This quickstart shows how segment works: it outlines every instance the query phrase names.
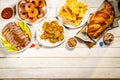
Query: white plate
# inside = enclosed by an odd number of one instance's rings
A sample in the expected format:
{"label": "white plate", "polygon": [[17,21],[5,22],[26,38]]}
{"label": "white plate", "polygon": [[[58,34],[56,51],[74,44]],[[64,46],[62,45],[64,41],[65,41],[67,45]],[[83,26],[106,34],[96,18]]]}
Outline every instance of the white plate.
{"label": "white plate", "polygon": [[26,19],[27,20],[22,19],[19,15],[19,11],[18,4],[21,0],[18,0],[17,4],[16,5],[16,14],[19,19],[25,22],[30,24],[34,24],[39,22],[45,18],[47,11],[47,7],[46,0],[45,1],[45,6],[41,9],[43,9],[45,13],[44,16],[39,19],[36,20],[36,21],[32,23]]}
{"label": "white plate", "polygon": [[61,8],[61,7],[65,5],[66,1],[67,0],[62,0],[60,4],[58,5],[57,12],[57,16],[61,23],[67,27],[70,28],[78,28],[82,26],[88,21],[90,13],[88,4],[83,0],[78,0],[78,2],[81,2],[87,5],[88,7],[88,9],[85,14],[83,18],[81,23],[77,26],[76,26],[72,24],[69,23],[71,22],[66,23],[66,22],[63,18],[58,15]]}
{"label": "white plate", "polygon": [[[55,18],[51,17],[49,18],[45,18],[42,22],[37,25],[38,27],[36,32],[36,36],[38,41],[40,45],[42,45],[46,47],[55,47],[61,44],[65,41],[66,35],[66,31],[65,27]],[[40,37],[43,32],[44,32],[42,27],[45,21],[49,22],[53,21],[54,20],[58,21],[59,25],[63,26],[64,32],[64,39],[60,42],[53,43],[49,42],[48,38],[47,40],[45,40],[41,39]]]}
{"label": "white plate", "polygon": [[[30,47],[30,46],[32,42],[32,38],[31,39],[31,40],[29,44],[24,48],[18,51],[14,52],[15,53],[23,52],[25,50]],[[12,19],[8,21],[6,21],[5,25],[4,23],[2,29],[9,23],[12,22],[16,22],[20,20]],[[0,39],[4,39],[6,38],[2,37],[2,30],[0,32]],[[14,53],[9,51],[5,48],[4,44],[1,43],[2,47],[4,47],[8,52],[12,53]],[[28,26],[32,34],[32,36],[33,38],[33,34],[32,30],[28,24]]]}

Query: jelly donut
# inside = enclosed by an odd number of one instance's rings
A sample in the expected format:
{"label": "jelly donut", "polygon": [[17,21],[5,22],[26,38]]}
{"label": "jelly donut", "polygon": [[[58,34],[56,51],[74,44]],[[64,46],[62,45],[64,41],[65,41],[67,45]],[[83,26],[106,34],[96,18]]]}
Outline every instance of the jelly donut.
{"label": "jelly donut", "polygon": [[29,20],[31,22],[35,22],[37,19],[37,17],[30,17]]}
{"label": "jelly donut", "polygon": [[45,14],[44,10],[40,8],[38,10],[38,18],[40,18],[44,16]]}
{"label": "jelly donut", "polygon": [[27,12],[23,11],[20,11],[20,14],[19,14],[22,19],[27,19],[28,17],[28,16]]}
{"label": "jelly donut", "polygon": [[38,3],[39,1],[39,6],[40,8],[44,7],[45,3],[45,0],[39,0]]}
{"label": "jelly donut", "polygon": [[18,7],[22,10],[25,10],[25,4],[28,3],[24,0],[23,0],[18,3]]}
{"label": "jelly donut", "polygon": [[28,12],[32,11],[35,7],[35,5],[33,3],[29,2],[30,3],[26,3],[25,6],[25,10]]}
{"label": "jelly donut", "polygon": [[28,16],[30,17],[34,17],[38,15],[38,11],[35,7],[32,11],[28,12]]}
{"label": "jelly donut", "polygon": [[39,1],[37,0],[30,0],[32,4],[33,3],[37,8],[39,5]]}

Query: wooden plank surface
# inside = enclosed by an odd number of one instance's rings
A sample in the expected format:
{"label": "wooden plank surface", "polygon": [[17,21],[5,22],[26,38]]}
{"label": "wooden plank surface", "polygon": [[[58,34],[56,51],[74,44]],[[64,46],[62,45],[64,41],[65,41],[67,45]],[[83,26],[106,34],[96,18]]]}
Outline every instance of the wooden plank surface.
{"label": "wooden plank surface", "polygon": [[[68,50],[66,47],[66,42],[69,37],[72,37],[82,28],[78,29],[71,29],[73,30],[67,29],[67,38],[65,42],[61,45],[55,48],[46,48],[42,47],[39,49],[34,48],[30,48],[20,53],[8,53],[1,45],[0,48],[0,78],[120,78],[120,32],[120,27],[114,29],[109,31],[110,33],[114,34],[115,38],[113,43],[109,46],[105,46],[101,47],[99,46],[99,42],[92,48],[90,49],[83,44],[78,42],[77,46],[76,48],[72,50]],[[46,17],[56,17],[56,15],[57,5],[63,0],[46,0],[47,2],[47,13]],[[87,2],[90,7],[90,11],[91,13],[95,12],[104,0],[85,0],[85,2]],[[0,11],[7,5],[14,6],[18,0],[12,0],[14,1],[8,0],[0,0]],[[3,28],[6,23],[6,21],[0,19],[0,25],[1,23],[0,30],[1,32],[2,26]],[[37,24],[36,24],[31,28],[35,30],[37,26]],[[35,36],[32,41],[34,42],[32,43],[36,42]],[[16,16],[13,18],[17,18]],[[102,40],[103,39],[99,40],[102,41]],[[120,20],[119,23],[120,25]]]}
{"label": "wooden plank surface", "polygon": [[[79,57],[77,58],[84,57],[92,57],[90,58],[99,57],[99,58],[106,57],[104,58],[109,57],[107,58],[112,57],[119,58],[120,56],[120,49],[118,48],[95,48],[91,49],[83,48],[77,48],[71,51],[67,51],[65,48],[61,48],[57,49],[57,52],[56,49],[45,49],[47,48],[43,49],[39,49],[39,50],[34,49],[30,49],[22,53],[15,53],[17,54],[13,53],[8,54],[10,53],[3,53],[6,51],[0,48],[1,52],[1,57],[7,57],[5,58],[14,57],[19,57],[17,58],[22,57],[20,58],[24,57],[28,57],[33,58],[31,57],[36,58],[43,58],[41,57],[45,58],[43,57],[57,58],[55,57],[59,58],[60,56],[60,58],[64,57],[62,58],[67,57],[65,58],[70,57],[72,58],[77,57],[75,58]],[[37,51],[34,51],[35,50]]]}
{"label": "wooden plank surface", "polygon": [[[18,68],[16,69],[23,68],[120,68],[120,58],[0,58],[0,69],[11,69]],[[49,62],[49,66],[48,64]]]}
{"label": "wooden plank surface", "polygon": [[119,73],[120,74],[119,68],[40,68],[36,69],[38,68],[34,69],[35,68],[31,69],[27,68],[28,69],[0,69],[1,73],[0,71],[0,78],[58,78],[56,79],[61,78],[107,78],[107,79],[112,77],[113,78],[118,78],[120,77]]}

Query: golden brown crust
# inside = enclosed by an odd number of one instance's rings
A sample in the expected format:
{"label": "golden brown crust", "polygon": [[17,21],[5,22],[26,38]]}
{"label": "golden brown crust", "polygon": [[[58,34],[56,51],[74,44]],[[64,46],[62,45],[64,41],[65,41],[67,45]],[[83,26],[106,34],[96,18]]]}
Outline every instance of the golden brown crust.
{"label": "golden brown crust", "polygon": [[89,22],[88,31],[88,35],[92,38],[96,38],[100,36],[113,22],[114,18],[114,9],[112,5],[108,2],[106,2],[104,8],[98,11],[94,14],[92,15]]}

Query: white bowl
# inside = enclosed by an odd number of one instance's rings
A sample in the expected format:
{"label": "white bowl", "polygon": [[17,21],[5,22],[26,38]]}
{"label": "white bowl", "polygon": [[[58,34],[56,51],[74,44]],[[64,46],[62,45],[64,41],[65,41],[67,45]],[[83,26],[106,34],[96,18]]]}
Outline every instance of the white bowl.
{"label": "white bowl", "polygon": [[45,6],[41,9],[43,9],[45,13],[44,16],[39,19],[38,19],[34,22],[33,23],[29,21],[28,20],[28,19],[25,20],[20,17],[19,15],[19,11],[18,4],[21,0],[18,0],[17,4],[16,5],[16,14],[19,19],[25,22],[30,24],[34,24],[39,22],[43,20],[45,18],[47,11],[47,5],[45,0]]}
{"label": "white bowl", "polygon": [[[1,11],[0,16],[2,20],[7,20],[12,19],[14,15],[14,11],[13,6],[6,6],[2,8]],[[2,14],[2,11],[6,8],[11,8],[13,10],[13,14],[12,14],[11,18],[7,19],[4,19],[1,14]]]}
{"label": "white bowl", "polygon": [[[66,35],[66,30],[64,26],[55,18],[53,17],[49,17],[51,18],[46,18],[41,22],[36,26],[38,26],[36,31],[36,35],[37,41],[38,41],[40,45],[42,45],[46,47],[55,47],[61,44],[65,41]],[[50,22],[54,20],[56,20],[59,24],[59,25],[63,26],[64,32],[64,39],[60,42],[52,43],[48,41],[50,40],[44,40],[40,38],[41,34],[44,32],[42,28],[43,25],[45,21]]]}
{"label": "white bowl", "polygon": [[[69,38],[67,41],[67,44],[66,45],[68,49],[74,49],[77,45],[77,39],[73,37]],[[71,46],[70,47],[68,43],[69,39],[71,39],[72,38],[74,38],[76,42],[76,45],[72,47]]]}
{"label": "white bowl", "polygon": [[63,19],[60,15],[59,17],[59,12],[62,6],[64,6],[66,2],[66,0],[62,0],[58,6],[57,9],[57,16],[60,21],[64,26],[65,24],[65,27],[72,28],[79,28],[83,26],[85,23],[86,25],[87,20],[88,21],[90,13],[88,4],[83,1],[85,0],[78,0],[78,2],[81,2],[87,5],[88,7],[88,9],[85,14],[83,18],[81,23],[77,26],[76,26],[72,24],[70,23],[72,22],[67,22],[64,17]]}

